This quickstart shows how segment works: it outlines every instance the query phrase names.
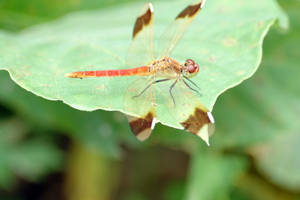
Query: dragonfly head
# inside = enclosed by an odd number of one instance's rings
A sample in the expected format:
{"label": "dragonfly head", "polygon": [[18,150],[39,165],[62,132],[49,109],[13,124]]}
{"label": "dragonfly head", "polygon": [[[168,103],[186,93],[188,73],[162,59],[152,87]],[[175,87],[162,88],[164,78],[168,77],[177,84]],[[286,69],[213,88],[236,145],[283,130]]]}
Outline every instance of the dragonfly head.
{"label": "dragonfly head", "polygon": [[183,66],[184,70],[182,71],[184,71],[184,75],[188,77],[192,77],[196,75],[198,73],[199,69],[199,65],[195,63],[192,59],[187,59],[184,64]]}

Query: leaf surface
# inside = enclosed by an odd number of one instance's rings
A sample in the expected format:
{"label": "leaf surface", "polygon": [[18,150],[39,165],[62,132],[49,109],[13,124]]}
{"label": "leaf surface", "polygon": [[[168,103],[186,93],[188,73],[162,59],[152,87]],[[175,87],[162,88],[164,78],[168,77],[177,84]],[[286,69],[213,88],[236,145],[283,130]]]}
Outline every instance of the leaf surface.
{"label": "leaf surface", "polygon": [[[12,79],[23,88],[39,96],[52,100],[61,100],[72,107],[82,110],[90,111],[98,109],[124,111],[124,92],[135,79],[131,77],[102,78],[77,80],[65,78],[63,74],[75,71],[128,68],[125,64],[125,59],[130,40],[133,23],[141,7],[141,3],[132,3],[92,12],[80,12],[68,15],[51,23],[40,25],[27,29],[19,34],[13,34],[5,32],[0,32],[0,69],[8,70]],[[173,57],[181,62],[187,58],[191,58],[198,62],[201,68],[200,74],[192,79],[201,87],[203,95],[199,100],[211,110],[217,98],[221,93],[248,78],[256,71],[261,59],[262,40],[270,27],[278,17],[282,26],[287,28],[287,21],[286,17],[273,0],[263,1],[233,1],[221,0],[219,1],[208,1],[205,7],[194,22],[173,53]],[[155,10],[155,32],[157,38],[178,13],[187,5],[185,1],[166,2],[157,0],[154,4]],[[180,128],[179,124],[168,114],[162,112],[157,118],[164,124],[175,127]],[[167,110],[168,104],[163,108]]]}

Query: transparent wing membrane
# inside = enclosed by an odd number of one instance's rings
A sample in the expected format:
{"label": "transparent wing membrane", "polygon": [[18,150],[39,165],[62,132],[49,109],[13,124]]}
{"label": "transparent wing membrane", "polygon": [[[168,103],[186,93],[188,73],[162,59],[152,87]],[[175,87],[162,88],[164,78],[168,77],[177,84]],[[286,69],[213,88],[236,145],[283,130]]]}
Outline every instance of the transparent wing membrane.
{"label": "transparent wing membrane", "polygon": [[[130,127],[135,136],[140,140],[143,141],[149,137],[155,124],[155,95],[154,88],[148,85],[152,84],[152,77],[141,77],[134,81],[128,88],[125,94],[124,99],[124,110],[129,114],[128,117]],[[149,87],[145,90],[147,86]]]}
{"label": "transparent wing membrane", "polygon": [[127,63],[125,63],[129,66],[136,67],[146,65],[151,62],[154,58],[153,51],[154,46],[153,45],[153,7],[151,3],[147,3],[143,8],[135,23],[132,35],[132,42],[130,47],[128,51],[127,59]]}
{"label": "transparent wing membrane", "polygon": [[[175,80],[172,80],[169,84],[159,88],[159,94],[163,99],[165,103],[169,108],[168,110],[170,115],[174,118],[176,122],[180,124],[184,129],[200,137],[209,145],[209,137],[214,131],[214,120],[208,109],[199,101],[200,96],[196,96],[200,94],[190,89],[182,80],[178,80],[174,86],[171,91],[172,97],[170,93],[170,89],[173,84]],[[189,86],[193,88],[192,84]]]}
{"label": "transparent wing membrane", "polygon": [[[124,98],[124,109],[129,115],[127,116],[131,130],[136,137],[140,140],[143,141],[149,137],[155,124],[155,108],[153,102],[155,102],[155,96],[152,87],[148,88],[142,94],[142,91],[151,83],[152,77],[140,77],[130,85],[125,93]],[[148,64],[154,60],[153,49],[153,7],[151,3],[147,3],[143,8],[135,23],[132,34],[132,42],[128,52],[126,64],[130,67],[137,67],[144,66]]]}
{"label": "transparent wing membrane", "polygon": [[[213,134],[214,128],[214,121],[211,114],[199,100],[197,89],[192,81],[187,80],[185,82],[180,78],[176,80],[173,75],[160,77],[158,73],[150,76],[138,78],[128,88],[124,96],[124,109],[127,114],[131,130],[138,139],[142,141],[149,137],[155,124],[156,110],[161,118],[162,115],[172,118],[174,123],[192,133],[199,136],[208,144],[209,135]],[[155,59],[153,53],[153,8],[151,3],[147,3],[144,7],[141,13],[135,23],[132,36],[132,43],[127,56],[127,65],[133,67],[138,67],[147,65]],[[197,0],[182,10],[176,17],[174,22],[162,36],[158,42],[159,47],[156,51],[158,55],[157,59],[168,56],[177,44],[192,21],[202,8],[205,2]],[[170,68],[168,65],[162,67]],[[171,81],[168,77],[173,77]]]}
{"label": "transparent wing membrane", "polygon": [[162,35],[159,39],[158,44],[158,48],[155,50],[157,58],[161,58],[165,56],[169,56],[191,23],[195,17],[199,12],[202,8],[204,6],[205,0],[201,1],[197,0],[182,10],[176,17],[173,23],[167,29]]}

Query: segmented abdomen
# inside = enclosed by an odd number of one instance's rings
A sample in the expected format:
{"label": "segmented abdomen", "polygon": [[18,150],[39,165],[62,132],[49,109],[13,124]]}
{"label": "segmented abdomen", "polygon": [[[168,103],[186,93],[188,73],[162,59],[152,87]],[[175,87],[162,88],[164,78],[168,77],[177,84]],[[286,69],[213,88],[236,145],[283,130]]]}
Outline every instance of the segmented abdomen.
{"label": "segmented abdomen", "polygon": [[111,70],[106,70],[88,71],[83,71],[73,72],[65,75],[68,77],[73,78],[79,78],[98,77],[102,77],[121,76],[145,76],[151,74],[149,66],[143,66],[141,67],[129,69]]}

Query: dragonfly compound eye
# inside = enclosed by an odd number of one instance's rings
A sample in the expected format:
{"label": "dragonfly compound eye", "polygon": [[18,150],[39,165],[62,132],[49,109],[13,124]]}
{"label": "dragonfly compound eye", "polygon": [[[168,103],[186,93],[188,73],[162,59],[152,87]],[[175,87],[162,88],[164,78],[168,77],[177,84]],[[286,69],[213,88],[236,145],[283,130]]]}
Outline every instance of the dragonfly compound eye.
{"label": "dragonfly compound eye", "polygon": [[185,65],[187,68],[186,67],[187,71],[191,74],[196,73],[199,71],[199,67],[198,64],[196,64],[193,60],[189,59],[187,59]]}
{"label": "dragonfly compound eye", "polygon": [[187,69],[189,73],[194,73],[196,70],[195,65],[189,65],[188,64]]}
{"label": "dragonfly compound eye", "polygon": [[186,62],[187,65],[194,65],[196,63],[191,59],[187,59]]}
{"label": "dragonfly compound eye", "polygon": [[199,65],[197,64],[193,65],[195,66],[195,72],[197,73],[199,70]]}

